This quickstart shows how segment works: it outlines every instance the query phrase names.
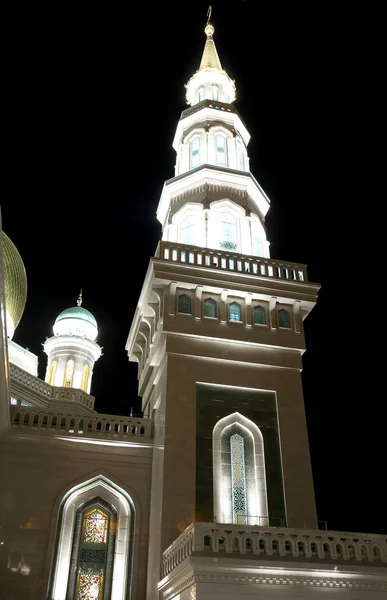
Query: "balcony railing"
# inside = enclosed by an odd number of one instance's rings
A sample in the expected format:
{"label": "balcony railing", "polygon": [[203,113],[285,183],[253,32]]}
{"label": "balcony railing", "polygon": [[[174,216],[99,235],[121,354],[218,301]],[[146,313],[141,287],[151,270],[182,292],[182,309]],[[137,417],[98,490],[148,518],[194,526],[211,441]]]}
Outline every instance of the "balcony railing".
{"label": "balcony railing", "polygon": [[151,429],[151,420],[131,417],[111,416],[70,415],[59,412],[39,411],[31,410],[17,406],[11,406],[11,422],[12,426],[29,432],[36,431],[38,432],[49,431],[55,434],[63,434],[78,437],[87,437],[109,439],[127,440],[134,437],[150,439],[152,434]]}
{"label": "balcony railing", "polygon": [[386,536],[330,531],[311,530],[289,528],[249,527],[199,522],[191,524],[166,550],[163,554],[162,574],[163,578],[193,553],[214,553],[218,558],[234,554],[245,555],[249,560],[260,557],[266,559],[272,557],[277,561],[280,557],[294,559],[302,561],[314,561],[319,562],[333,560],[337,562],[350,561],[362,561],[376,563],[387,563],[387,543]]}
{"label": "balcony railing", "polygon": [[161,241],[156,252],[156,257],[166,261],[216,269],[223,271],[242,273],[248,275],[260,276],[291,281],[304,282],[308,282],[306,265],[291,263],[286,263],[268,258],[245,255],[225,250],[221,250],[199,247],[171,242]]}
{"label": "balcony railing", "polygon": [[23,369],[12,363],[9,363],[10,369],[10,376],[11,388],[12,386],[12,381],[17,382],[44,397],[47,399],[51,398],[52,392],[52,386],[35,376],[23,370]]}

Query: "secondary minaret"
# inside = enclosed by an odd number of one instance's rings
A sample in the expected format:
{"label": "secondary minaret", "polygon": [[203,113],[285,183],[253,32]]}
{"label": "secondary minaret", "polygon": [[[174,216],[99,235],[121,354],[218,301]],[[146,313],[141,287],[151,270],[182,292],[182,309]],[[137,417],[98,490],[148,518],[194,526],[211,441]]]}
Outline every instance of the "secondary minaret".
{"label": "secondary minaret", "polygon": [[44,344],[44,350],[48,356],[47,367],[45,381],[54,386],[80,389],[90,394],[91,380],[95,361],[101,356],[101,348],[96,342],[98,331],[96,320],[92,313],[82,307],[82,289],[76,306],[68,308],[59,314],[53,327],[54,336],[47,339]]}
{"label": "secondary minaret", "polygon": [[247,148],[250,136],[233,103],[236,93],[234,83],[223,69],[215,46],[213,25],[207,21],[205,46],[199,69],[186,84],[186,97],[190,107],[181,113],[173,143],[176,154],[175,176],[165,182],[156,215],[163,227],[162,239],[148,269],[127,342],[129,359],[138,362],[139,393],[142,397],[144,414],[154,420],[155,449],[153,458],[148,577],[148,598],[155,598],[161,553],[192,521],[211,521],[227,524],[316,527],[317,521],[301,381],[302,355],[305,350],[303,321],[315,304],[320,285],[308,282],[306,266],[270,258],[264,219],[271,203],[251,172]]}

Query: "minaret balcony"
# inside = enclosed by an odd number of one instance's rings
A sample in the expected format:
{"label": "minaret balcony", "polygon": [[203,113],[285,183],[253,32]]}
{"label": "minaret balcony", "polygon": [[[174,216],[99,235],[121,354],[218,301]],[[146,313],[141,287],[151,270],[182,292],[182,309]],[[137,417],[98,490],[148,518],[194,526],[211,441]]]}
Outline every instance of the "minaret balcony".
{"label": "minaret balcony", "polygon": [[172,242],[165,241],[161,241],[158,246],[155,257],[165,261],[181,264],[191,265],[202,268],[214,269],[231,273],[266,277],[274,279],[280,279],[295,282],[308,282],[306,265],[298,263],[291,263],[263,257],[245,255],[230,251],[199,247]]}

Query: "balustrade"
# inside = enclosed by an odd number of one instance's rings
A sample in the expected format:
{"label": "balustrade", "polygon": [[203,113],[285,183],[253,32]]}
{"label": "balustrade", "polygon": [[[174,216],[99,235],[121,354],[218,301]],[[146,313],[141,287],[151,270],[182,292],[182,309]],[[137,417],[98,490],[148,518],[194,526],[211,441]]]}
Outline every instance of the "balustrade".
{"label": "balustrade", "polygon": [[102,415],[94,416],[70,415],[61,413],[23,409],[18,406],[11,406],[11,424],[15,427],[26,428],[30,431],[35,430],[39,431],[48,430],[53,432],[78,436],[90,435],[93,437],[126,439],[132,437],[147,438],[151,438],[151,421],[147,419],[128,417],[105,417]]}
{"label": "balustrade", "polygon": [[291,263],[286,263],[268,258],[244,255],[228,251],[205,248],[162,241],[159,246],[156,255],[163,260],[184,264],[189,264],[197,266],[258,276],[301,282],[308,282],[306,265]]}
{"label": "balustrade", "polygon": [[387,541],[385,536],[381,535],[355,534],[351,533],[289,528],[247,527],[231,525],[219,525],[212,523],[192,523],[166,550],[163,554],[163,577],[193,553],[203,552],[227,555],[235,553],[246,555],[246,559],[263,554],[268,557],[272,556],[276,558],[288,556],[296,559],[321,561],[328,560],[335,560],[336,562],[349,561],[387,562]]}

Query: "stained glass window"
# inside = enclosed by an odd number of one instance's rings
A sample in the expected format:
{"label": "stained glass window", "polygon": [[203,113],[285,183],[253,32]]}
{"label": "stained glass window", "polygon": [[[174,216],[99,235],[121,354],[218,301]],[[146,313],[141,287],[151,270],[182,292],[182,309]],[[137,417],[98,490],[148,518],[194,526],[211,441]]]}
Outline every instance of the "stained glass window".
{"label": "stained glass window", "polygon": [[254,323],[257,324],[265,325],[266,323],[266,313],[265,308],[259,305],[254,307]]}
{"label": "stained glass window", "polygon": [[82,530],[78,558],[78,564],[76,584],[74,600],[102,600],[105,580],[105,574],[107,554],[107,546],[110,514],[99,507],[94,507],[84,512],[82,520]]}
{"label": "stained glass window", "polygon": [[190,147],[191,145],[190,162],[190,167],[193,168],[199,166],[200,158],[200,139],[199,137],[195,137],[191,142]]}
{"label": "stained glass window", "polygon": [[54,360],[51,364],[50,368],[49,375],[48,383],[52,385],[53,385],[54,380],[55,376],[57,362],[55,361]]}
{"label": "stained glass window", "polygon": [[217,85],[213,85],[212,88],[212,96],[213,100],[217,101],[218,99],[218,95],[219,89]]}
{"label": "stained glass window", "polygon": [[217,314],[217,307],[216,303],[213,299],[209,298],[208,298],[204,300],[204,316],[207,317],[211,317],[216,318]]}
{"label": "stained glass window", "polygon": [[65,374],[64,385],[64,387],[72,387],[72,383],[74,368],[74,360],[71,359],[67,361],[67,362]]}
{"label": "stained glass window", "polygon": [[196,220],[195,216],[191,215],[187,215],[181,222],[181,242],[185,244],[190,244],[194,245],[196,242]]}
{"label": "stained glass window", "polygon": [[233,519],[233,524],[246,524],[247,509],[246,492],[245,459],[244,454],[244,439],[238,434],[233,434],[230,439],[231,462],[232,480],[232,497]]}
{"label": "stained glass window", "polygon": [[86,392],[87,390],[88,378],[89,372],[89,368],[87,364],[86,363],[83,367],[82,380],[81,385],[81,389]]}
{"label": "stained glass window", "polygon": [[89,543],[106,543],[108,522],[108,514],[98,508],[93,508],[85,513],[83,527],[83,541]]}
{"label": "stained glass window", "polygon": [[241,321],[241,307],[238,303],[234,302],[232,302],[229,306],[229,320],[232,321]]}
{"label": "stained glass window", "polygon": [[217,135],[216,138],[216,165],[219,166],[227,166],[226,153],[226,140],[225,136],[221,135]]}
{"label": "stained glass window", "polygon": [[184,294],[185,295],[180,295],[178,299],[178,312],[180,313],[191,314],[191,300],[188,296]]}
{"label": "stained glass window", "polygon": [[198,101],[201,102],[203,100],[204,96],[204,88],[202,87],[200,87],[198,93]]}
{"label": "stained glass window", "polygon": [[281,309],[278,311],[279,327],[286,328],[291,328],[290,317],[290,312],[284,309]]}
{"label": "stained glass window", "polygon": [[223,212],[219,214],[220,233],[219,248],[224,250],[237,251],[237,219],[232,213],[228,212]]}

